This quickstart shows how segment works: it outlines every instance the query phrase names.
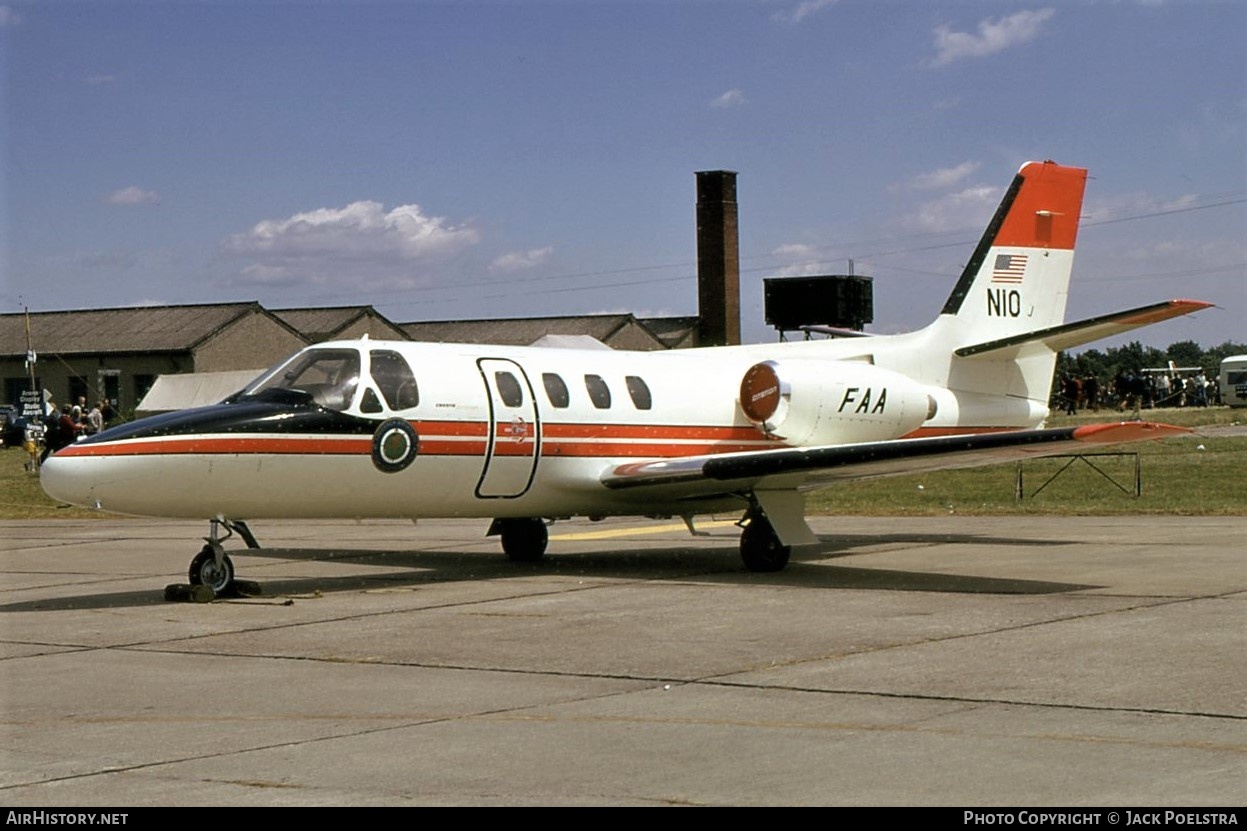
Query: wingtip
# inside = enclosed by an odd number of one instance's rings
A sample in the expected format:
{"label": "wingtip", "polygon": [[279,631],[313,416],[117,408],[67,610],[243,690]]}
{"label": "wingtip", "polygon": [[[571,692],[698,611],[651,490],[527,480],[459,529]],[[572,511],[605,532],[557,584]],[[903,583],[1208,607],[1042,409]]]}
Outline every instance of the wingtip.
{"label": "wingtip", "polygon": [[1110,444],[1168,438],[1176,436],[1194,434],[1192,430],[1183,427],[1153,422],[1139,421],[1086,425],[1074,429],[1073,438],[1079,441],[1097,444]]}
{"label": "wingtip", "polygon": [[1188,312],[1192,312],[1208,308],[1216,307],[1214,303],[1199,300],[1182,298],[1170,300],[1170,304],[1175,307],[1179,307]]}
{"label": "wingtip", "polygon": [[1133,326],[1140,326],[1167,320],[1179,316],[1193,313],[1216,305],[1205,301],[1186,299],[1173,299],[1142,308],[1135,314],[1120,317],[1119,322]]}

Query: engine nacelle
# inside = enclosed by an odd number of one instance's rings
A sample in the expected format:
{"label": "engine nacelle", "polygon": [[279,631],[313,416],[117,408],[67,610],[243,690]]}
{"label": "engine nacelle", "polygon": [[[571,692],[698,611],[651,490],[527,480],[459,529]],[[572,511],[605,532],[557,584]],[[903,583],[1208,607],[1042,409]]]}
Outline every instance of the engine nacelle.
{"label": "engine nacelle", "polygon": [[794,446],[811,446],[895,439],[912,431],[935,414],[935,402],[923,386],[900,374],[868,364],[804,359],[759,362],[747,370],[741,382],[739,403],[744,414],[760,431]]}

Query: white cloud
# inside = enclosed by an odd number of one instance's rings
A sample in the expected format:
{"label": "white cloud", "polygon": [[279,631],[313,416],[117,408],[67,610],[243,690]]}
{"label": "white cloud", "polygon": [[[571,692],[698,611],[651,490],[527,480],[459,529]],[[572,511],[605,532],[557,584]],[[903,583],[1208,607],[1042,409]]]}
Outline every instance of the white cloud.
{"label": "white cloud", "polygon": [[779,22],[798,23],[808,16],[824,8],[835,4],[839,0],[804,0],[790,9],[778,11],[772,15],[772,19]]}
{"label": "white cloud", "polygon": [[781,267],[769,272],[767,276],[780,278],[787,277],[820,276],[828,273],[828,263],[821,261],[815,262],[798,263]]}
{"label": "white cloud", "polygon": [[0,27],[19,25],[22,21],[22,17],[11,7],[7,5],[0,5]]}
{"label": "white cloud", "polygon": [[937,54],[932,62],[932,66],[942,66],[964,58],[984,57],[1032,40],[1037,36],[1043,24],[1055,14],[1055,9],[1048,8],[1035,11],[1023,11],[995,20],[988,18],[979,22],[977,34],[966,32],[954,32],[948,24],[937,27],[934,34]]}
{"label": "white cloud", "polygon": [[907,224],[921,231],[928,232],[956,231],[984,227],[1002,195],[1001,189],[993,186],[973,186],[926,203],[907,219]]}
{"label": "white cloud", "polygon": [[156,192],[142,189],[136,186],[130,186],[111,193],[107,198],[107,202],[116,205],[134,205],[153,204],[159,202],[159,196]]}
{"label": "white cloud", "polygon": [[426,217],[418,204],[399,205],[387,212],[382,204],[374,201],[358,201],[341,208],[320,208],[281,219],[263,220],[245,232],[232,235],[222,241],[223,252],[256,261],[240,274],[245,281],[268,284],[321,281],[346,275],[392,285],[409,285],[420,278],[421,267],[441,263],[479,242],[479,232],[467,226],[452,226],[442,217]]}
{"label": "white cloud", "polygon": [[768,272],[768,276],[781,277],[809,276],[826,274],[838,257],[831,248],[802,243],[786,243],[778,246],[772,250],[771,254],[778,259],[787,260],[788,264]]}
{"label": "white cloud", "polygon": [[979,168],[979,163],[968,161],[954,167],[938,169],[927,173],[919,174],[909,181],[908,187],[917,190],[931,190],[952,187],[966,178]]}
{"label": "white cloud", "polygon": [[492,273],[509,273],[533,268],[548,261],[554,250],[552,246],[520,252],[512,252],[501,256],[492,261],[488,269]]}
{"label": "white cloud", "polygon": [[780,245],[771,251],[773,256],[780,258],[794,260],[807,260],[818,256],[820,249],[812,245],[801,243],[789,243]]}
{"label": "white cloud", "polygon": [[740,106],[746,103],[745,95],[742,90],[735,88],[725,92],[710,102],[709,106],[713,108],[730,108]]}
{"label": "white cloud", "polygon": [[232,235],[223,244],[229,253],[258,258],[301,258],[315,257],[345,260],[363,258],[402,261],[442,258],[459,252],[478,241],[477,231],[463,226],[448,226],[444,217],[426,217],[417,204],[400,205],[386,213],[382,204],[374,201],[358,201],[341,208],[322,208],[297,214],[285,219],[260,221],[248,232]]}

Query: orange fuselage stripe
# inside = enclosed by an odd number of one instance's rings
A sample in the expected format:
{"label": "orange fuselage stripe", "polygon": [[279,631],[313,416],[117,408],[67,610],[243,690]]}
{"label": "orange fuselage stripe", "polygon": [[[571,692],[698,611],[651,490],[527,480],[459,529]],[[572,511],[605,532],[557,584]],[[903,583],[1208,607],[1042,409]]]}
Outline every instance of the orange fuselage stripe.
{"label": "orange fuselage stripe", "polygon": [[[664,425],[633,425],[547,423],[542,426],[542,457],[670,457],[753,450],[784,446],[775,440],[768,440],[752,428]],[[66,457],[181,455],[369,455],[372,447],[372,436],[279,436],[271,434],[240,435],[236,434],[154,438],[71,445],[58,453]],[[415,422],[421,455],[484,457],[487,448],[488,422]],[[493,455],[532,457],[536,444],[529,432],[515,432],[510,423],[497,423]]]}

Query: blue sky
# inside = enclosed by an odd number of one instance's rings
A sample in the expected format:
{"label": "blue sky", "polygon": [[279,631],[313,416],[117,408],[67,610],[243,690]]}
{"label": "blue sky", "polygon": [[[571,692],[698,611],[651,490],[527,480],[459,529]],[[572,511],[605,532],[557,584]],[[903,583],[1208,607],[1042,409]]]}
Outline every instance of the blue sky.
{"label": "blue sky", "polygon": [[936,314],[1013,173],[1025,160],[1049,158],[1091,169],[1068,315],[1072,320],[1174,297],[1203,298],[1221,307],[1134,334],[1152,346],[1191,338],[1207,346],[1247,338],[1247,3],[1134,0],[1035,3],[736,0],[732,2],[288,2],[256,3],[0,2],[1,299],[3,311],[257,300],[273,308],[368,303],[396,321],[627,311],[650,315],[695,313],[695,170],[728,169],[739,172],[744,331],[750,341],[775,338],[762,322],[761,285],[767,276],[855,271],[874,276],[875,332],[916,329]]}

